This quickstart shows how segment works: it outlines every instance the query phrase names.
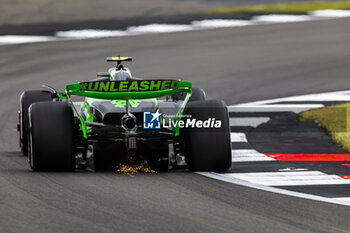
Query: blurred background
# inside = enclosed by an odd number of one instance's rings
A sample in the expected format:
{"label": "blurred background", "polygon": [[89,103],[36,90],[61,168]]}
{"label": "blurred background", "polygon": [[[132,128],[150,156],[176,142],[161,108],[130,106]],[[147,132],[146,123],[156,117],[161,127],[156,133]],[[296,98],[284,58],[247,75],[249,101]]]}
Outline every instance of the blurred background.
{"label": "blurred background", "polygon": [[[77,1],[65,0],[55,1],[57,0],[0,0],[0,26],[9,25],[58,23],[68,23],[90,21],[108,20],[143,19],[162,16],[170,16],[172,17],[196,14],[202,14],[209,10],[224,7],[235,7],[251,5],[299,2],[316,2],[316,0],[130,0],[126,1],[120,0],[81,0]],[[326,2],[336,2],[336,0],[329,0]]]}

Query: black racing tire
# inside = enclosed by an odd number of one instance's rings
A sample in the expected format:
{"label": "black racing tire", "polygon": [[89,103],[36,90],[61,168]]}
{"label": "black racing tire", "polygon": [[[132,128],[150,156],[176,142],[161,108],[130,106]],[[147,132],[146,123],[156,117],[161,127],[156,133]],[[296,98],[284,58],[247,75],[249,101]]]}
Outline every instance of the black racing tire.
{"label": "black racing tire", "polygon": [[38,102],[31,105],[29,109],[29,134],[30,142],[29,151],[30,155],[29,160],[31,168],[35,171],[73,171],[75,168],[75,158],[74,135],[74,118],[72,109],[67,102]]}
{"label": "black racing tire", "polygon": [[184,128],[183,130],[185,141],[185,156],[188,167],[191,171],[213,171],[222,172],[228,170],[230,167],[232,162],[229,117],[227,107],[224,101],[212,100],[208,100],[204,101],[194,101],[187,104],[184,114],[193,116],[190,118],[204,121],[210,118],[221,121],[221,128]]}
{"label": "black racing tire", "polygon": [[202,101],[206,100],[206,95],[205,91],[201,88],[192,88],[192,94],[189,100],[189,102],[198,101]]}
{"label": "black racing tire", "polygon": [[[196,101],[202,101],[206,100],[206,95],[205,91],[201,88],[192,88],[192,94],[189,100],[189,102]],[[179,100],[184,100],[186,96],[186,93],[184,93],[179,96]]]}
{"label": "black racing tire", "polygon": [[31,104],[38,102],[48,101],[52,101],[52,97],[51,93],[47,91],[35,90],[29,90],[31,91],[26,91],[21,94],[20,99],[19,120],[20,129],[19,136],[19,142],[21,150],[24,156],[28,156],[28,136],[29,138],[28,129],[29,124],[28,115],[28,110]]}

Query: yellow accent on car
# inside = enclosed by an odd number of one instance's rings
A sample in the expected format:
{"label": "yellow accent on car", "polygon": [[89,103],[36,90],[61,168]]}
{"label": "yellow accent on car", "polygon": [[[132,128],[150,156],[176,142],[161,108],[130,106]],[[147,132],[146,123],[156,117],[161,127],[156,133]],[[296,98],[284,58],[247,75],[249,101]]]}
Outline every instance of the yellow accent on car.
{"label": "yellow accent on car", "polygon": [[132,58],[130,57],[122,57],[118,56],[120,57],[107,57],[107,62],[112,61],[132,61]]}

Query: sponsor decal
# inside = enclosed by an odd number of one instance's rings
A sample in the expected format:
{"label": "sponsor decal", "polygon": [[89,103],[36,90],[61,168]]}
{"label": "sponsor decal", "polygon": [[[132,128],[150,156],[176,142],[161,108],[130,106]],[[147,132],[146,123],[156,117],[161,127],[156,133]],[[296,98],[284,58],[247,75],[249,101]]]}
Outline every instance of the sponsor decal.
{"label": "sponsor decal", "polygon": [[144,112],[143,116],[144,118],[143,128],[146,129],[160,129],[161,127],[161,112],[160,114],[158,109],[157,112]]}
{"label": "sponsor decal", "polygon": [[199,120],[188,115],[187,114],[184,118],[184,115],[181,120],[173,120],[177,117],[174,118],[174,117],[166,119],[170,115],[166,115],[162,116],[162,113],[159,113],[159,109],[157,112],[144,112],[144,129],[151,129],[170,128],[178,128],[176,127],[183,128],[221,128],[222,124],[221,120],[218,120],[214,118],[209,118],[205,120]]}
{"label": "sponsor decal", "polygon": [[111,81],[89,82],[83,82],[79,83],[80,87],[80,90],[85,91],[108,92],[128,92],[151,91],[155,91],[171,89],[177,88],[178,84],[178,80],[137,80],[133,81]]}
{"label": "sponsor decal", "polygon": [[[110,102],[112,103],[111,104],[115,105],[116,107],[123,108],[126,106],[127,101],[125,100],[114,100]],[[129,100],[129,103],[131,107],[136,108],[140,105],[140,100]]]}
{"label": "sponsor decal", "polygon": [[175,128],[177,127],[182,128],[221,128],[222,123],[221,120],[217,120],[214,118],[209,118],[206,120],[198,120],[194,118],[185,118],[187,119],[182,119],[178,121],[175,121],[170,119],[168,122],[164,121],[163,122],[163,127],[168,128],[170,127]]}

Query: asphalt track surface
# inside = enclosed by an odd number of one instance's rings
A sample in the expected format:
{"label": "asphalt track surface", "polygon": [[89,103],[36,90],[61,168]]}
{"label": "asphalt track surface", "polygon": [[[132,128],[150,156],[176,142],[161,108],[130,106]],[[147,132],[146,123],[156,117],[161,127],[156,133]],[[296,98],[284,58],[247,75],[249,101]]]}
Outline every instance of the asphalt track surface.
{"label": "asphalt track surface", "polygon": [[0,47],[0,195],[0,232],[192,232],[350,232],[350,208],[343,206],[276,194],[225,183],[185,171],[178,171],[156,174],[139,174],[133,177],[120,174],[79,172],[71,173],[35,173],[30,170],[26,160],[19,152],[15,129],[19,94],[26,89],[35,89],[44,83],[63,89],[66,83],[94,78],[95,71],[103,71],[108,67],[104,62],[104,56],[121,54],[132,56],[136,59],[130,66],[135,76],[147,78],[171,78],[178,77],[193,81],[195,86],[201,86],[207,91],[208,97],[224,99],[229,104],[316,92],[349,89],[350,53],[350,19],[271,25],[165,34],[78,41],[54,42]]}

